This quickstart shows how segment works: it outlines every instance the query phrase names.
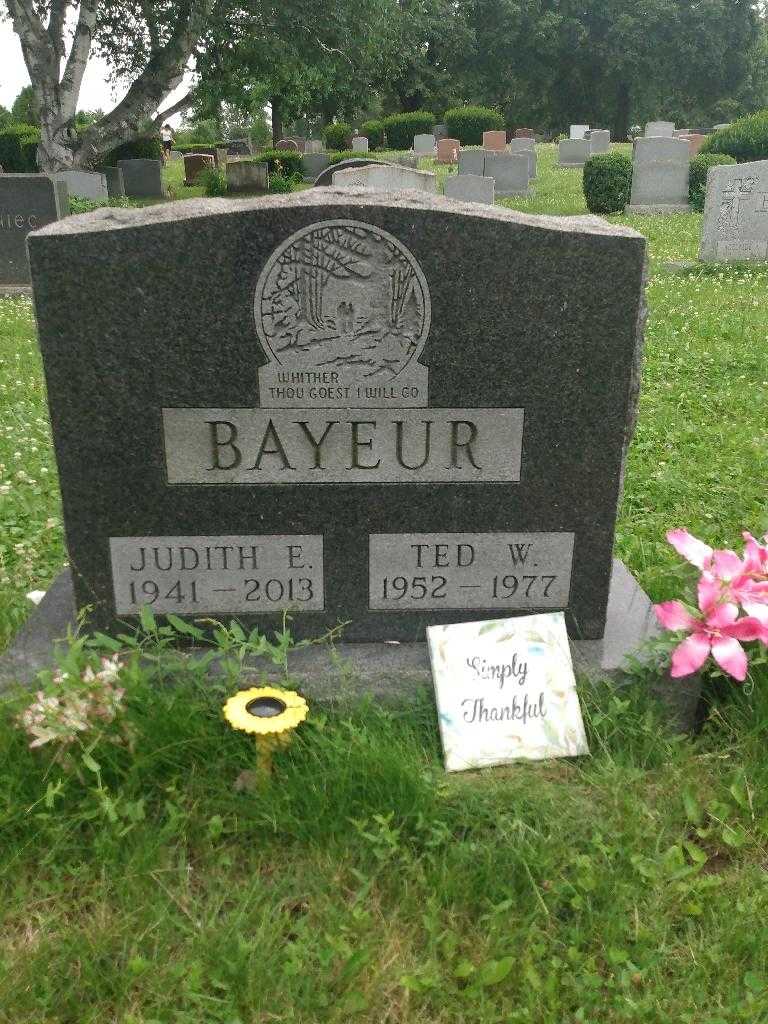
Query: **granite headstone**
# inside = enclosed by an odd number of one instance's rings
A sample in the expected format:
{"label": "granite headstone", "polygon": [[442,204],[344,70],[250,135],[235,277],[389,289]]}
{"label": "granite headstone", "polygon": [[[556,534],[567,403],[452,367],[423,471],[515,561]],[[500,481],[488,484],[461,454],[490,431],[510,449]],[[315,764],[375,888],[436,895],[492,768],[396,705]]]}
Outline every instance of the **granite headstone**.
{"label": "granite headstone", "polygon": [[528,172],[529,178],[534,179],[537,175],[537,154],[534,141],[530,136],[522,136],[511,139],[508,146],[509,152],[515,154],[524,153],[528,156],[529,166]]}
{"label": "granite headstone", "polygon": [[109,198],[121,198],[125,197],[125,189],[122,170],[118,167],[105,167],[101,170],[106,179],[107,189]]}
{"label": "granite headstone", "polygon": [[450,175],[445,179],[444,188],[444,193],[447,198],[455,199],[460,201],[493,204],[495,200],[495,178],[465,173],[465,174]]}
{"label": "granite headstone", "polygon": [[675,126],[674,122],[664,121],[654,121],[646,124],[645,129],[645,138],[656,137],[674,137]]}
{"label": "granite headstone", "polygon": [[481,149],[461,149],[459,153],[458,162],[458,175],[470,174],[478,176],[484,176],[485,160],[485,151]]}
{"label": "granite headstone", "polygon": [[71,169],[58,172],[54,176],[57,180],[66,182],[69,196],[75,196],[91,200],[107,200],[109,195],[107,181],[105,173],[78,169]]}
{"label": "granite headstone", "polygon": [[729,165],[713,166],[708,171],[705,204],[700,252],[700,259],[708,261],[768,260],[768,160]]}
{"label": "granite headstone", "polygon": [[483,149],[491,151],[501,152],[505,151],[507,143],[506,131],[493,130],[483,132],[482,139],[482,145]]}
{"label": "granite headstone", "polygon": [[599,154],[609,152],[610,148],[611,139],[610,130],[592,129],[589,134],[590,150],[591,154]]}
{"label": "granite headstone", "polygon": [[215,165],[215,161],[214,157],[208,154],[194,153],[189,153],[184,155],[185,185],[192,186],[199,184],[198,178],[200,174],[209,169],[213,169]]}
{"label": "granite headstone", "polygon": [[[246,627],[277,628],[290,606],[294,636],[311,638],[344,621],[346,641],[423,640],[425,626],[564,608],[572,636],[594,640],[604,635],[616,514],[638,396],[644,312],[645,239],[636,231],[592,217],[534,217],[497,207],[452,203],[439,196],[316,189],[252,200],[201,199],[138,210],[109,209],[65,220],[30,235],[29,250],[69,553],[77,601],[93,626],[114,631],[134,622],[141,606],[192,617],[238,618]],[[100,301],[82,304],[83,279]]]}
{"label": "granite headstone", "polygon": [[227,172],[227,183],[228,191],[235,192],[240,192],[252,190],[266,190],[269,186],[268,164],[252,158],[233,161],[228,163]]}
{"label": "granite headstone", "polygon": [[558,148],[558,167],[583,167],[590,154],[590,141],[583,138],[581,139],[572,139],[560,141]]}
{"label": "granite headstone", "polygon": [[340,187],[365,187],[388,191],[400,191],[410,189],[432,193],[436,193],[436,174],[429,172],[421,171],[399,165],[379,162],[356,168],[350,168],[334,171],[332,185]]}
{"label": "granite headstone", "polygon": [[570,124],[569,137],[572,140],[583,140],[587,132],[590,130],[590,126],[586,124]]}
{"label": "granite headstone", "polygon": [[369,141],[367,137],[361,136],[357,136],[352,139],[352,151],[362,153],[367,153],[369,150]]}
{"label": "granite headstone", "polygon": [[380,163],[374,157],[365,157],[361,155],[360,157],[352,157],[332,164],[328,163],[320,172],[314,182],[314,186],[330,186],[333,182],[333,174],[338,171],[344,170],[357,167],[363,167],[373,163]]}
{"label": "granite headstone", "polygon": [[436,159],[439,164],[452,164],[457,162],[460,149],[460,140],[453,138],[442,138],[437,143]]}
{"label": "granite headstone", "polygon": [[526,196],[530,195],[529,180],[529,159],[527,153],[514,154],[488,151],[485,155],[484,168],[484,176],[493,178],[495,182],[495,194],[497,198]]}
{"label": "granite headstone", "polygon": [[38,174],[3,173],[0,177],[0,285],[20,286],[29,285],[30,275],[26,247],[26,238],[29,233],[57,220],[69,212],[62,202],[67,195],[66,182],[57,182],[50,176]]}
{"label": "granite headstone", "polygon": [[415,134],[413,141],[413,149],[415,153],[424,156],[434,156],[436,147],[436,140],[433,134]]}
{"label": "granite headstone", "polygon": [[162,161],[150,159],[131,159],[118,161],[118,167],[122,171],[125,191],[126,196],[137,198],[161,198],[165,197],[162,179]]}
{"label": "granite headstone", "polygon": [[690,156],[687,140],[658,136],[637,139],[634,143],[631,194],[631,202],[626,212],[645,214],[680,213],[689,211],[689,178]]}

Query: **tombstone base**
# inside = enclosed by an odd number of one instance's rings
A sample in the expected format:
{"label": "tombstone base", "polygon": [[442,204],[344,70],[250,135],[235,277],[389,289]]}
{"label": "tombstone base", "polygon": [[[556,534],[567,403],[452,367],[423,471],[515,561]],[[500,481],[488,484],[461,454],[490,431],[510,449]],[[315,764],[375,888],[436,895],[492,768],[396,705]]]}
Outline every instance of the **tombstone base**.
{"label": "tombstone base", "polygon": [[[290,656],[291,676],[300,688],[312,698],[322,700],[349,698],[365,694],[399,700],[411,697],[432,683],[426,643],[382,643],[342,643],[333,648],[322,646],[305,648]],[[575,672],[595,681],[606,679],[621,680],[623,663],[644,641],[659,632],[650,600],[623,564],[614,559],[605,634],[602,640],[571,640]],[[68,568],[56,578],[39,606],[35,608],[10,647],[0,658],[0,691],[15,683],[30,686],[37,673],[53,664],[55,648],[75,625],[75,607],[71,573]],[[273,665],[252,663],[247,667],[261,676],[279,681],[280,673]]]}
{"label": "tombstone base", "polygon": [[0,298],[9,297],[23,296],[32,297],[32,289],[31,285],[4,285],[0,284]]}
{"label": "tombstone base", "polygon": [[686,203],[684,204],[654,204],[628,205],[625,209],[625,214],[655,215],[691,213],[692,209],[690,205]]}

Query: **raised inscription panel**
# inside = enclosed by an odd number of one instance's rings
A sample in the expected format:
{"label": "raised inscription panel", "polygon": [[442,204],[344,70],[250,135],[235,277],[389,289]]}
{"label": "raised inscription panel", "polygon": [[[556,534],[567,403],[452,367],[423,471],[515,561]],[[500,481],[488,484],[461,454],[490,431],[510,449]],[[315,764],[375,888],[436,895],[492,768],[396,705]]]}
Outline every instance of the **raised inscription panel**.
{"label": "raised inscription panel", "polygon": [[369,537],[369,606],[372,610],[505,609],[564,609],[569,599],[574,541],[573,532],[556,533],[468,533],[374,534]]}
{"label": "raised inscription panel", "polygon": [[319,535],[246,536],[183,536],[110,538],[110,548],[115,607],[117,614],[137,614],[143,604],[160,613],[209,614],[267,614],[290,608],[298,610],[324,610],[323,568],[323,537]]}
{"label": "raised inscription panel", "polygon": [[519,481],[524,417],[523,409],[337,409],[333,410],[191,409],[163,409],[167,477],[170,484],[423,483],[438,482],[464,483],[513,482]]}

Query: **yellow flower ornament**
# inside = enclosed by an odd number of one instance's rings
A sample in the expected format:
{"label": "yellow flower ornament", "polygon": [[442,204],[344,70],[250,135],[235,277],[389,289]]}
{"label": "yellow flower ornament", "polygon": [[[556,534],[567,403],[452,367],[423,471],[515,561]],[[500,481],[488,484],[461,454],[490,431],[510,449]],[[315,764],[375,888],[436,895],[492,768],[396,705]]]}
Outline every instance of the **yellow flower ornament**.
{"label": "yellow flower ornament", "polygon": [[256,757],[257,773],[255,777],[249,772],[243,773],[246,788],[251,788],[251,784],[259,784],[267,781],[272,770],[272,759],[274,752],[287,746],[291,741],[292,733],[308,715],[308,704],[298,693],[266,686],[252,688],[238,692],[225,703],[223,710],[225,718],[232,728],[252,734],[256,742]]}
{"label": "yellow flower ornament", "polygon": [[252,688],[241,691],[228,699],[223,708],[225,718],[232,728],[261,736],[275,735],[294,730],[308,715],[308,704],[298,693],[266,686]]}

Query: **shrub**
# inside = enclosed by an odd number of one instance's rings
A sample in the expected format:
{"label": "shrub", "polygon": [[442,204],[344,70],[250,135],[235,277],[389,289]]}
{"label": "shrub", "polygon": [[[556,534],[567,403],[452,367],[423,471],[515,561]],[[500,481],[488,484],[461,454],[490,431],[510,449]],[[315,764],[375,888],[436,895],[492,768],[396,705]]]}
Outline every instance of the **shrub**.
{"label": "shrub", "polygon": [[707,173],[710,167],[720,165],[737,163],[734,157],[726,154],[711,152],[704,153],[700,153],[691,160],[689,174],[689,200],[692,207],[699,212],[703,211],[705,202]]}
{"label": "shrub", "polygon": [[718,130],[709,135],[700,149],[700,153],[718,153],[732,156],[738,163],[757,160],[768,159],[768,110],[763,110],[756,113],[737,119],[729,127]]}
{"label": "shrub", "polygon": [[414,135],[432,133],[436,119],[434,114],[427,111],[414,111],[416,112],[393,114],[384,119],[383,124],[386,133],[389,148],[396,150],[408,150],[412,148]]}
{"label": "shrub", "polygon": [[36,151],[40,138],[40,132],[38,128],[32,125],[24,124],[12,124],[0,133],[0,163],[6,172],[15,173],[32,173],[37,170]]}
{"label": "shrub", "polygon": [[295,150],[283,150],[269,149],[260,153],[254,158],[259,162],[267,162],[270,174],[284,173],[289,176],[297,174],[303,176],[302,154]]}
{"label": "shrub", "polygon": [[173,148],[183,154],[198,153],[216,156],[216,150],[222,148],[226,149],[228,144],[224,142],[211,144],[212,143],[196,143],[192,143],[174,144]]}
{"label": "shrub", "polygon": [[621,212],[630,200],[632,176],[632,161],[630,156],[619,152],[592,155],[585,163],[583,177],[583,190],[588,210],[593,213],[604,214]]}
{"label": "shrub", "polygon": [[343,160],[360,158],[364,159],[379,160],[386,160],[383,156],[349,150],[327,152],[327,154],[332,164]]}
{"label": "shrub", "polygon": [[78,214],[90,212],[106,207],[135,208],[141,205],[129,197],[114,197],[107,199],[96,200],[83,197],[73,196],[69,195],[69,210],[70,214]]}
{"label": "shrub", "polygon": [[369,139],[369,149],[377,149],[383,147],[384,143],[384,124],[382,120],[370,120],[363,123],[360,128],[361,134]]}
{"label": "shrub", "polygon": [[225,196],[227,193],[227,180],[223,168],[209,166],[204,168],[198,175],[196,180],[197,184],[202,185],[206,196],[214,197]]}
{"label": "shrub", "polygon": [[152,136],[142,136],[128,142],[124,143],[107,153],[101,162],[103,166],[116,167],[119,160],[140,159],[150,159],[161,160],[162,146],[159,138]]}
{"label": "shrub", "polygon": [[281,173],[270,173],[269,182],[269,193],[288,193],[293,191],[295,180],[291,177]]}
{"label": "shrub", "polygon": [[327,125],[323,129],[323,137],[327,149],[344,149],[349,145],[352,135],[352,126],[344,122],[338,122]]}
{"label": "shrub", "polygon": [[502,130],[506,127],[503,116],[497,111],[490,108],[479,106],[467,106],[450,109],[446,112],[444,120],[447,128],[449,137],[459,139],[462,145],[481,145],[483,131]]}

